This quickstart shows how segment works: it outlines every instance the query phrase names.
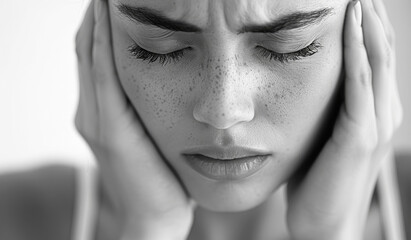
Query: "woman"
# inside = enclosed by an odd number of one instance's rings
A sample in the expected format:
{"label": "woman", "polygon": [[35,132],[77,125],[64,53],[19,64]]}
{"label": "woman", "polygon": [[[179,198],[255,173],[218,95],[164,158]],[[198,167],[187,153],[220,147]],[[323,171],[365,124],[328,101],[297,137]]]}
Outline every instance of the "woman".
{"label": "woman", "polygon": [[156,239],[160,240],[189,239],[361,239],[365,236],[377,239],[373,217],[373,194],[379,172],[390,151],[391,138],[401,121],[401,108],[396,87],[392,29],[380,0],[349,1],[345,0],[291,1],[287,0],[255,1],[248,0],[206,1],[195,0],[157,1],[94,0],[89,8],[76,38],[80,80],[80,99],[75,122],[77,128],[95,154],[99,168],[99,203],[94,224],[79,224],[78,235],[90,231],[98,239]]}

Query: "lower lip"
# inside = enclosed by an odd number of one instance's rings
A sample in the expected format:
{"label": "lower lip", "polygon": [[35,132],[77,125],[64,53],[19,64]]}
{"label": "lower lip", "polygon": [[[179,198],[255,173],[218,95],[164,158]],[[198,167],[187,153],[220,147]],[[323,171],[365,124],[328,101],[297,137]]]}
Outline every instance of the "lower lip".
{"label": "lower lip", "polygon": [[263,167],[267,161],[267,160],[270,155],[261,155],[241,158],[235,159],[215,159],[207,157],[203,155],[184,155],[188,162],[191,167],[198,172],[208,178],[219,180],[236,180],[245,178],[251,176]]}

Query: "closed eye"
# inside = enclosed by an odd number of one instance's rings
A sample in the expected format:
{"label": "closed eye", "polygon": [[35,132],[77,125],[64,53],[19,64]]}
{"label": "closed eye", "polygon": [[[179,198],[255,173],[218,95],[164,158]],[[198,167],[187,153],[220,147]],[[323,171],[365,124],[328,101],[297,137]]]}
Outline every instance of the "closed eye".
{"label": "closed eye", "polygon": [[261,46],[256,46],[256,50],[257,49],[259,54],[264,57],[270,60],[273,60],[278,61],[282,63],[286,63],[290,61],[296,61],[302,59],[302,58],[311,56],[317,53],[322,46],[317,41],[313,41],[311,44],[306,47],[301,49],[294,52],[286,53],[280,53],[273,51]]}
{"label": "closed eye", "polygon": [[158,61],[160,64],[165,65],[171,62],[177,63],[184,55],[184,52],[191,49],[190,47],[174,51],[169,53],[161,54],[152,52],[145,49],[136,44],[133,44],[127,49],[134,58],[144,60],[142,61],[147,61],[151,63]]}

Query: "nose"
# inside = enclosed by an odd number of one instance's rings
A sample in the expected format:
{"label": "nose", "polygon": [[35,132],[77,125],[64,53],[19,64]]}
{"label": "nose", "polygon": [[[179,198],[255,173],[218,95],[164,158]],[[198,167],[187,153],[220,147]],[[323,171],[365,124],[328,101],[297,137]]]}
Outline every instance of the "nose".
{"label": "nose", "polygon": [[209,60],[206,68],[202,85],[202,90],[194,106],[193,113],[194,119],[217,129],[227,129],[242,122],[250,122],[254,117],[255,113],[251,90],[247,83],[247,79],[243,79],[239,66],[234,59],[230,59],[223,61],[218,60],[216,61]]}

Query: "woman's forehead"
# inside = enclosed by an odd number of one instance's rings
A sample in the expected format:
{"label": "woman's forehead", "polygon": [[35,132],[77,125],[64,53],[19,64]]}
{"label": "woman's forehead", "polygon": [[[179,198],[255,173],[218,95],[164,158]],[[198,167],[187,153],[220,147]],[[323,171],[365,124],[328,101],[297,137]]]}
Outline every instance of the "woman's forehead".
{"label": "woman's forehead", "polygon": [[344,2],[344,0],[112,0],[115,2],[132,6],[148,8],[159,12],[163,15],[171,19],[187,22],[202,28],[212,25],[214,21],[221,23],[227,24],[230,28],[237,29],[246,24],[260,24],[269,22],[283,15],[299,11],[311,11],[326,7],[331,8],[336,8]]}

